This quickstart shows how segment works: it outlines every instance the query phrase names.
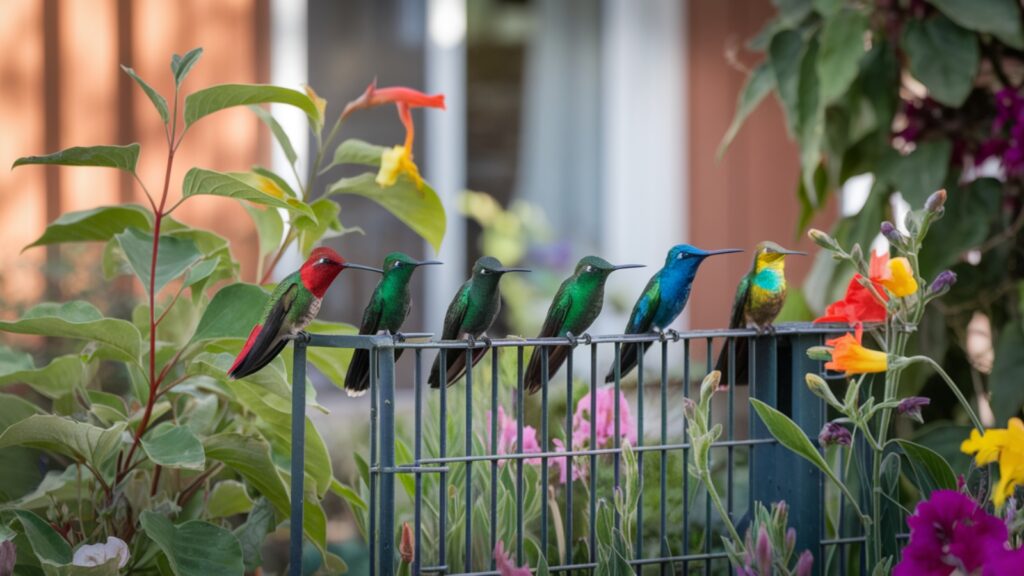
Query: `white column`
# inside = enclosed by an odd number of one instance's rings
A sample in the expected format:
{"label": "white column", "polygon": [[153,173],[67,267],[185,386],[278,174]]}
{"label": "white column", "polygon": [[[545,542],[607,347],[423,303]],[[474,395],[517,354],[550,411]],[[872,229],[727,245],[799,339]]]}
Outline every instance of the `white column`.
{"label": "white column", "polygon": [[423,174],[439,194],[447,215],[447,230],[438,258],[446,264],[426,275],[426,330],[440,334],[444,312],[452,297],[465,278],[466,230],[465,221],[457,209],[458,195],[465,189],[466,159],[466,0],[429,0],[427,7],[427,33],[425,51],[425,65],[426,91],[430,93],[443,92],[446,96],[447,111],[443,112],[430,111],[425,114],[425,140]]}

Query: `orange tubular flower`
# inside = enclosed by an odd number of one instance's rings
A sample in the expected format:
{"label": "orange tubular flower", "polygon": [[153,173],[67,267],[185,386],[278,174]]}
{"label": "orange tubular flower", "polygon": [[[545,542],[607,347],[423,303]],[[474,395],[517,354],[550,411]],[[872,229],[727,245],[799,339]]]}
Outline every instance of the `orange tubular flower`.
{"label": "orange tubular flower", "polygon": [[862,339],[862,328],[858,325],[854,335],[847,333],[840,337],[827,341],[826,344],[833,347],[832,354],[832,360],[824,365],[827,369],[835,371],[843,371],[848,376],[856,374],[885,372],[888,368],[887,355],[883,352],[865,348],[861,343]]}
{"label": "orange tubular flower", "polygon": [[[856,273],[848,285],[846,293],[843,298],[829,305],[826,310],[824,315],[814,320],[815,323],[836,323],[857,324],[865,322],[884,322],[887,314],[885,301],[880,302],[871,291],[861,283],[862,275]],[[883,286],[882,279],[888,272],[889,259],[888,255],[882,255],[873,252],[869,268],[869,279],[878,294],[885,300],[886,296]]]}
{"label": "orange tubular flower", "polygon": [[389,187],[395,184],[400,174],[405,173],[414,183],[419,191],[423,188],[424,182],[413,159],[412,152],[415,130],[411,115],[409,106],[403,103],[397,103],[400,118],[406,129],[406,136],[404,144],[387,149],[382,153],[380,167],[376,180],[377,184],[382,187]]}
{"label": "orange tubular flower", "polygon": [[445,110],[445,96],[441,94],[429,95],[407,87],[390,87],[377,89],[375,79],[360,97],[348,103],[343,111],[341,116],[342,120],[346,119],[350,114],[358,110],[366,109],[390,103],[398,104],[403,103],[411,108],[420,107],[427,107]]}

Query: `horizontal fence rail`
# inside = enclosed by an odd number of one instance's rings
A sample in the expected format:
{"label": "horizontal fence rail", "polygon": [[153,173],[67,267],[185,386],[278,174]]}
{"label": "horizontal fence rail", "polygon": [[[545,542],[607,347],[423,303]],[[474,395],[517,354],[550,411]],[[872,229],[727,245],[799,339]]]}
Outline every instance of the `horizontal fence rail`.
{"label": "horizontal fence rail", "polygon": [[[708,330],[635,335],[582,335],[572,338],[555,338],[434,341],[429,334],[359,336],[302,334],[294,338],[294,383],[306,381],[306,349],[311,346],[369,350],[371,363],[368,543],[371,573],[391,576],[399,566],[400,519],[396,517],[396,498],[410,505],[413,548],[412,574],[499,574],[492,552],[500,541],[517,566],[542,555],[551,574],[592,574],[615,545],[638,574],[732,574],[721,539],[721,520],[688,470],[692,457],[683,407],[723,353],[728,369],[712,404],[712,425],[721,424],[724,432],[711,448],[712,471],[732,520],[743,534],[757,500],[765,505],[785,499],[798,537],[796,551],[810,549],[815,555],[815,573],[844,573],[863,553],[863,535],[843,517],[844,503],[839,500],[839,518],[826,519],[826,487],[820,471],[776,442],[746,401],[754,397],[782,411],[813,439],[827,418],[826,407],[804,384],[805,372],[821,373],[821,363],[808,358],[806,351],[842,329],[810,324],[782,324],[763,336],[752,330]],[[305,386],[293,385],[290,570],[301,575]],[[436,355],[442,366],[451,354],[481,354],[481,361],[453,386],[430,389],[425,378]],[[530,353],[541,354],[542,374],[546,376],[550,352],[561,345],[573,347],[562,369],[542,379],[542,388],[532,397],[524,392],[524,369]],[[623,375],[618,358],[624,344],[640,344],[636,368]],[[396,357],[410,355],[413,367],[405,374],[396,369]],[[746,363],[748,377],[737,383],[737,366]],[[610,364],[614,379],[605,386],[605,372]],[[412,393],[396,395],[396,388],[407,387]],[[742,342],[747,356],[737,357]]]}

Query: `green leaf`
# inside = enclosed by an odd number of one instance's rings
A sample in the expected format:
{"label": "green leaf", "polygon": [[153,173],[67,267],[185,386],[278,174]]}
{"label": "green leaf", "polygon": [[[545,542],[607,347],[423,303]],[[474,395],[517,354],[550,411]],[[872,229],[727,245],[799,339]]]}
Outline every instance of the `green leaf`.
{"label": "green leaf", "polygon": [[982,1],[972,0],[927,0],[945,14],[948,18],[967,29],[979,32],[992,34],[1007,44],[1015,48],[1024,49],[1024,34],[1021,27],[1021,10],[1018,0],[986,0]]}
{"label": "green leaf", "polygon": [[32,243],[26,246],[23,250],[33,247],[69,242],[108,241],[116,235],[131,227],[147,231],[152,228],[152,215],[141,206],[128,204],[129,205],[108,206],[87,210],[64,213],[48,226],[42,235]]}
{"label": "green leaf", "polygon": [[239,514],[248,513],[253,507],[253,502],[243,484],[234,480],[224,480],[214,485],[206,504],[207,512],[211,518],[217,518],[233,516]]}
{"label": "green leaf", "polygon": [[[40,454],[35,450],[23,447],[0,448],[0,470],[3,470],[3,480],[0,484],[0,501],[10,505],[16,505],[15,501],[36,490],[44,479],[39,466]],[[33,404],[20,397],[8,394],[0,394],[0,430],[4,430],[14,424],[42,411]]]}
{"label": "green leaf", "polygon": [[142,89],[151,101],[159,113],[164,124],[168,124],[169,120],[169,114],[166,99],[141,78],[132,68],[121,65],[121,69],[133,79]]}
{"label": "green leaf", "polygon": [[252,329],[260,320],[269,295],[257,285],[243,283],[236,283],[225,287],[216,293],[205,310],[192,338],[192,342],[223,338],[247,338]]}
{"label": "green leaf", "polygon": [[778,18],[785,26],[795,26],[804,20],[811,12],[813,7],[812,0],[772,0],[772,4],[775,5],[778,11]]}
{"label": "green leaf", "polygon": [[174,425],[168,422],[162,422],[147,432],[143,437],[141,443],[146,453],[153,462],[168,468],[175,468],[195,470],[203,470],[205,466],[205,457],[202,445],[199,440],[188,427]]}
{"label": "green leaf", "polygon": [[[194,242],[190,240],[162,235],[159,239],[155,274],[152,277],[154,293],[159,293],[165,285],[182,274],[202,257]],[[134,228],[130,228],[115,236],[133,271],[147,292],[150,290],[153,248],[153,235]]]}
{"label": "green leaf", "polygon": [[798,32],[791,30],[782,30],[772,37],[768,50],[768,61],[775,77],[777,94],[786,113],[787,126],[791,136],[796,136],[799,115],[798,100],[801,63],[805,50],[805,45],[801,36]]}
{"label": "green leaf", "polygon": [[865,34],[868,28],[868,19],[861,11],[847,9],[828,19],[821,34],[821,45],[817,61],[817,73],[820,83],[822,101],[827,105],[844,96],[857,75],[860,61],[865,52]]}
{"label": "green leaf", "polygon": [[55,399],[87,383],[93,374],[93,370],[83,362],[81,356],[76,354],[56,357],[50,364],[41,368],[35,368],[31,364],[26,368],[12,370],[13,366],[0,364],[0,387],[16,383],[25,383],[37,392],[48,398]]}
{"label": "green leaf", "polygon": [[767,62],[763,62],[755,68],[747,78],[743,89],[739,95],[733,120],[719,146],[717,155],[720,159],[739,131],[748,116],[757,108],[760,103],[776,86],[776,81],[772,68]]}
{"label": "green leaf", "polygon": [[250,105],[249,107],[263,123],[267,125],[274,137],[277,141],[290,164],[294,165],[297,160],[297,155],[287,134],[282,127],[276,120],[269,111],[258,105]]}
{"label": "green leaf", "polygon": [[989,384],[991,395],[991,403],[997,423],[1004,423],[1011,417],[1020,416],[1021,407],[1024,403],[1024,354],[1020,354],[1024,347],[1024,327],[1019,320],[1013,320],[1005,325],[998,339],[995,357]]}
{"label": "green leaf", "polygon": [[153,511],[143,511],[140,516],[141,525],[146,534],[159,546],[166,556],[176,576],[243,575],[244,571],[241,547],[236,537],[230,532],[218,526],[205,522],[194,520],[175,526],[165,517]]}
{"label": "green leaf", "polygon": [[275,523],[275,515],[273,507],[266,498],[260,497],[256,502],[244,523],[234,530],[234,534],[238,539],[242,550],[245,567],[247,572],[254,572],[262,563],[262,548],[268,534],[273,530]]}
{"label": "green leaf", "polygon": [[[344,381],[352,355],[352,349],[347,349],[320,347],[307,347],[307,359],[315,367],[332,383],[340,389],[344,387]],[[358,328],[350,324],[315,320],[308,328],[309,332],[317,334],[336,335],[353,335],[358,333]]]}
{"label": "green leaf", "polygon": [[29,156],[20,158],[15,161],[12,168],[23,165],[34,164],[74,166],[91,166],[116,168],[134,174],[140,149],[140,144],[134,143],[126,146],[108,146],[74,147],[50,154],[41,156]]}
{"label": "green leaf", "polygon": [[826,18],[831,18],[839,12],[843,8],[844,0],[812,0],[814,10]]}
{"label": "green leaf", "polygon": [[936,452],[922,445],[903,439],[894,439],[910,462],[920,483],[918,487],[922,492],[922,497],[926,499],[933,490],[941,489],[956,490],[957,484],[956,476],[948,463]]}
{"label": "green leaf", "polygon": [[979,65],[979,49],[977,36],[955,24],[939,14],[924,20],[909,20],[903,34],[903,46],[909,58],[910,73],[928,87],[929,95],[937,101],[952,107],[960,107],[970,93]]}
{"label": "green leaf", "polygon": [[0,384],[5,383],[3,379],[5,375],[18,372],[32,370],[34,369],[34,361],[32,357],[29,353],[16,350],[7,346],[0,345]]}
{"label": "green leaf", "polygon": [[387,147],[375,145],[362,140],[353,138],[344,141],[336,148],[332,162],[324,171],[339,165],[346,164],[356,164],[379,167],[382,155],[388,149]]}
{"label": "green leaf", "polygon": [[315,221],[305,216],[297,216],[293,221],[294,228],[298,230],[299,247],[303,256],[307,257],[316,244],[327,238],[335,237],[352,232],[363,232],[361,228],[345,228],[339,220],[340,206],[331,198],[321,197],[309,204],[316,216]]}
{"label": "green leaf", "polygon": [[121,447],[124,425],[118,425],[105,429],[59,416],[49,415],[33,415],[10,426],[0,436],[0,448],[12,446],[25,446],[66,455],[80,461],[85,461],[97,466],[103,463]]}
{"label": "green leaf", "polygon": [[358,176],[339,180],[328,189],[328,195],[341,194],[350,194],[364,197],[374,201],[391,213],[432,245],[435,251],[439,251],[446,230],[446,217],[442,203],[436,193],[428,184],[424,183],[422,190],[417,190],[416,185],[405,176],[401,176],[395,185],[387,188],[382,188],[377,184],[373,173],[365,173]]}
{"label": "green leaf", "polygon": [[819,48],[816,40],[812,40],[807,47],[801,62],[798,82],[796,135],[800,148],[802,178],[806,187],[810,188],[815,186],[814,175],[821,159],[821,149],[824,133],[824,103],[819,96],[819,81],[816,64]]}
{"label": "green leaf", "polygon": [[265,103],[280,103],[297,107],[304,111],[312,123],[318,123],[322,121],[321,115],[315,103],[305,93],[282,87],[267,85],[235,84],[222,84],[200,90],[186,97],[184,116],[186,126],[190,126],[204,116],[223,109],[236,106]]}
{"label": "green leaf", "polygon": [[12,322],[0,322],[0,331],[15,333],[80,339],[96,341],[106,346],[112,357],[129,362],[138,362],[141,345],[141,336],[137,328],[129,322],[120,319],[106,318],[90,303],[82,301],[74,301],[63,304],[43,303],[28,310],[19,320]]}
{"label": "green leaf", "polygon": [[278,209],[270,207],[264,208],[252,205],[246,204],[245,208],[255,224],[258,236],[260,257],[264,257],[273,252],[281,245],[284,229],[284,223]]}
{"label": "green leaf", "polygon": [[41,560],[48,563],[59,565],[69,564],[73,558],[70,546],[64,538],[52,528],[48,522],[34,513],[26,510],[13,510],[14,514],[20,522],[36,556]]}
{"label": "green leaf", "polygon": [[910,154],[904,156],[892,149],[880,162],[877,175],[888,182],[903,195],[904,199],[913,206],[921,206],[930,194],[942,187],[946,177],[952,151],[952,143],[946,139],[921,141]]}
{"label": "green leaf", "polygon": [[269,190],[276,193],[278,188],[274,182],[267,179],[273,186],[261,185],[260,176],[244,173],[224,173],[193,167],[185,176],[182,187],[184,198],[200,195],[208,195],[228,197],[251,202],[262,205],[283,208],[295,213],[315,217],[308,205],[295,198],[290,198],[283,194],[277,196],[264,190]]}
{"label": "green leaf", "polygon": [[176,86],[180,86],[184,81],[191,69],[197,62],[203,53],[203,48],[198,47],[187,52],[183,57],[176,54],[172,55],[171,70],[174,77]]}
{"label": "green leaf", "polygon": [[[298,198],[297,194],[288,182],[278,174],[269,169],[256,165],[251,168],[251,172],[257,176],[261,176],[270,179],[283,193],[292,198]],[[258,187],[263,186],[272,187],[258,178],[253,178],[252,175],[246,174],[245,176],[253,180]],[[274,194],[278,194],[279,190],[274,190]]]}

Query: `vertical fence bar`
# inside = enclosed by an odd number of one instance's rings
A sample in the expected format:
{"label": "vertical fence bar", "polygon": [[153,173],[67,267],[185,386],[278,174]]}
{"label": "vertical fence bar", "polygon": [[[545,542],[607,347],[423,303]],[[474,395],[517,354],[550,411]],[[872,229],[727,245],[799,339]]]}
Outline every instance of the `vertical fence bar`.
{"label": "vertical fence bar", "polygon": [[[644,355],[647,348],[642,344],[637,344],[635,348],[637,356],[637,406],[636,443],[638,448],[644,445],[643,433],[644,429]],[[636,559],[643,559],[643,514],[644,492],[643,487],[644,451],[636,451],[636,456],[638,480],[638,504],[635,517],[636,521],[636,534],[634,546],[634,555]]]}
{"label": "vertical fence bar", "polygon": [[[666,530],[666,496],[668,456],[667,452],[663,447],[660,451],[659,518],[659,553],[662,558],[668,557],[670,553],[668,546]],[[660,397],[660,442],[662,446],[667,445],[667,407],[668,403],[667,392],[668,348],[668,342],[664,340],[661,343]],[[668,566],[663,561],[660,565],[660,575],[665,576],[668,572]]]}
{"label": "vertical fence bar", "polygon": [[[613,406],[613,428],[614,436],[613,441],[614,451],[613,455],[614,459],[614,489],[618,491],[620,484],[621,445],[620,416],[621,370],[621,344],[617,341],[614,345],[614,367]],[[616,530],[621,529],[621,516],[617,507],[615,507],[614,518],[614,525]],[[596,412],[592,412],[592,418],[596,418]]]}
{"label": "vertical fence bar", "polygon": [[[590,562],[596,562],[596,496],[597,486],[596,482],[597,466],[597,454],[590,454],[590,461],[589,482],[590,486],[589,493],[589,521],[590,525],[589,542]],[[589,408],[590,430],[589,449],[596,449],[596,426],[595,422],[597,383],[597,350],[598,346],[595,342],[591,347],[591,355],[590,370],[591,374],[589,394],[590,402]]]}
{"label": "vertical fence bar", "polygon": [[[735,389],[737,384],[736,375],[735,339],[727,339],[728,347],[728,364],[729,374],[727,396],[727,439],[730,441],[734,440],[734,405]],[[730,444],[727,448],[727,511],[730,517],[731,522],[734,515],[734,447]]]}
{"label": "vertical fence bar", "polygon": [[[682,409],[682,413],[684,447],[683,452],[683,468],[682,472],[684,489],[683,508],[683,539],[682,552],[684,556],[688,556],[690,552],[689,529],[690,520],[689,501],[689,481],[690,477],[688,464],[689,456],[689,449],[685,446],[689,443],[688,426],[685,409]],[[690,339],[685,339],[684,344],[684,350],[683,383],[682,387],[684,399],[689,398],[690,382]],[[683,560],[683,574],[689,576],[689,561]]]}
{"label": "vertical fence bar", "polygon": [[[465,532],[464,541],[464,568],[467,572],[472,570],[472,538],[473,534],[472,525],[473,510],[472,489],[472,460],[465,460],[465,477],[464,528]],[[465,456],[472,456],[473,449],[472,422],[473,401],[472,397],[473,381],[473,361],[476,352],[475,348],[467,348],[466,353],[465,398],[466,405],[465,410]]]}
{"label": "vertical fence bar", "polygon": [[294,340],[291,432],[291,472],[289,570],[290,576],[299,576],[303,575],[302,558],[303,539],[304,457],[305,433],[306,377],[306,362],[307,340],[305,334]]}
{"label": "vertical fence bar", "polygon": [[[789,471],[790,481],[785,484],[789,492],[780,495],[779,499],[785,499],[790,506],[790,524],[798,527],[796,551],[816,550],[825,533],[820,530],[824,520],[824,508],[818,492],[821,481],[821,473],[812,465],[802,458],[787,450],[784,464]],[[805,374],[809,372],[819,373],[820,363],[807,357],[807,349],[821,344],[821,336],[817,334],[796,334],[787,337],[789,354],[788,369],[779,376],[788,376],[784,382],[780,377],[779,385],[789,387],[788,395],[791,400],[788,414],[801,429],[813,439],[822,428],[824,415],[822,401],[812,393],[805,383]],[[815,574],[821,573],[822,562],[816,562]]]}
{"label": "vertical fence bar", "polygon": [[[439,353],[439,365],[440,369],[439,388],[439,455],[443,458],[447,456],[447,383],[447,350],[442,348]],[[438,540],[438,565],[447,566],[447,472],[443,471],[439,473],[438,508],[438,521],[439,525]]]}
{"label": "vertical fence bar", "polygon": [[414,464],[417,469],[415,476],[414,529],[414,547],[415,551],[412,568],[412,574],[419,574],[422,566],[422,501],[423,495],[422,474],[419,470],[421,465],[422,451],[422,349],[415,349],[414,381],[415,408],[414,421]]}
{"label": "vertical fence bar", "polygon": [[[490,422],[491,456],[490,462],[491,468],[491,528],[490,551],[494,550],[497,543],[498,521],[497,505],[498,497],[498,459],[494,457],[497,453],[498,417],[499,398],[498,393],[499,369],[499,348],[495,346],[492,350],[491,397],[491,417]],[[492,571],[496,568],[496,561],[491,553],[489,566]]]}
{"label": "vertical fence bar", "polygon": [[[517,514],[516,525],[517,529],[516,540],[516,557],[517,565],[522,565],[524,554],[523,546],[524,538],[524,501],[523,458],[517,458],[515,462],[516,466],[516,502]],[[523,441],[524,412],[523,408],[524,400],[524,350],[523,346],[517,346],[517,374],[516,407],[517,434],[516,453],[521,453]]]}
{"label": "vertical fence bar", "polygon": [[[574,458],[570,457],[563,462],[563,469],[566,475],[566,480],[564,484],[566,492],[566,513],[563,520],[566,546],[563,562],[568,565],[572,563],[573,551],[573,482]],[[573,359],[575,349],[570,349],[567,358],[566,397],[565,450],[571,453],[575,448],[572,441],[573,394],[573,378],[574,374]]]}
{"label": "vertical fence bar", "polygon": [[[704,571],[706,576],[710,576],[712,568],[712,560],[709,558],[712,551],[712,523],[711,519],[712,507],[711,499],[705,496],[705,526],[704,551],[707,556],[704,561]],[[714,340],[709,336],[706,340],[706,354],[705,377],[713,370],[714,366],[713,346]],[[709,429],[713,426],[714,422],[713,401],[713,396],[708,402],[709,407],[708,424]],[[715,451],[712,449],[708,451],[708,465],[709,469],[713,470],[714,454]]]}
{"label": "vertical fence bar", "polygon": [[376,570],[378,558],[377,551],[378,536],[377,532],[378,518],[378,510],[377,506],[379,473],[378,446],[379,436],[378,432],[379,370],[378,362],[379,358],[377,347],[369,349],[370,369],[370,478],[369,526],[368,530],[370,555],[369,554],[370,574],[376,574]]}
{"label": "vertical fence bar", "polygon": [[[535,354],[538,350],[542,353],[541,360],[541,435],[540,444],[542,452],[547,452],[549,447],[548,386],[549,354],[551,350],[547,347],[535,349]],[[540,488],[541,507],[540,530],[540,553],[546,560],[548,545],[548,511],[547,500],[549,483],[548,478],[548,457],[541,457],[541,477]]]}
{"label": "vertical fence bar", "polygon": [[380,502],[379,575],[384,576],[393,576],[395,567],[394,528],[395,434],[394,407],[395,369],[395,352],[393,344],[389,342],[378,348],[380,406]]}

